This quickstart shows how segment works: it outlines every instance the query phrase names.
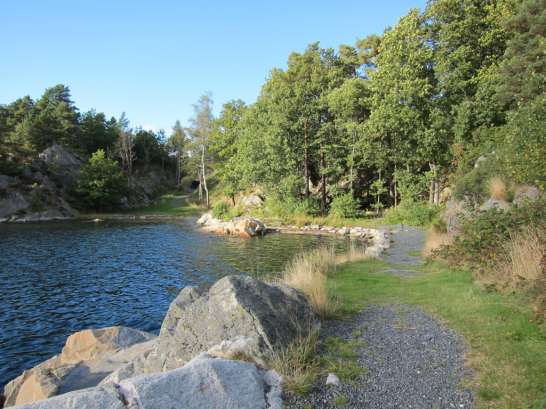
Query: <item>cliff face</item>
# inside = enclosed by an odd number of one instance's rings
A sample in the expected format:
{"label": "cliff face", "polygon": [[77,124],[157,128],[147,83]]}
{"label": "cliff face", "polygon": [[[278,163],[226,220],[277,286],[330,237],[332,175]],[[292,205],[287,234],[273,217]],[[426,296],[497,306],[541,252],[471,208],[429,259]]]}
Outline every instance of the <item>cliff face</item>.
{"label": "cliff face", "polygon": [[[84,160],[60,145],[53,145],[38,155],[36,159],[21,167],[21,171],[11,175],[0,174],[0,222],[23,222],[61,220],[74,218],[78,216],[78,211],[73,207],[78,207],[78,201],[71,193],[78,176]],[[143,207],[150,205],[154,199],[169,182],[168,174],[160,167],[150,167],[146,169],[137,168],[129,183],[129,191],[126,197],[123,197],[119,204],[120,209]]]}
{"label": "cliff face", "polygon": [[36,221],[68,219],[77,216],[78,212],[68,203],[69,193],[77,177],[81,166],[83,162],[80,158],[59,145],[54,145],[39,154],[38,158],[22,168],[21,172],[17,176],[0,175],[0,221]]}

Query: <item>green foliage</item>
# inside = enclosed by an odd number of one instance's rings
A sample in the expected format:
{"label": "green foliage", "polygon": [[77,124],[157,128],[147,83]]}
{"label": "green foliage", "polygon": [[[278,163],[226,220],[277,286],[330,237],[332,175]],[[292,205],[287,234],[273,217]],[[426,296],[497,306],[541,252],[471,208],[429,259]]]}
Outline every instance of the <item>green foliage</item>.
{"label": "green foliage", "polygon": [[75,189],[77,193],[88,207],[100,210],[110,209],[116,207],[124,193],[126,180],[116,161],[106,157],[104,151],[100,149],[94,153],[86,164],[81,169]]}
{"label": "green foliage", "polygon": [[347,193],[334,197],[330,206],[329,214],[336,217],[345,218],[352,218],[357,217],[358,213],[358,203],[353,197],[352,193]]}
{"label": "green foliage", "polygon": [[215,203],[212,209],[212,216],[218,219],[223,219],[229,214],[231,206],[227,203],[223,201],[222,201]]}
{"label": "green foliage", "polygon": [[414,226],[427,226],[434,222],[441,209],[439,206],[430,206],[426,203],[421,201],[415,201],[407,200],[402,202],[397,207],[393,207],[387,210],[384,216],[384,222],[388,224],[402,224]]}
{"label": "green foliage", "polygon": [[500,165],[496,154],[490,154],[490,155],[482,157],[486,159],[478,161],[475,167],[467,173],[457,178],[454,188],[454,195],[457,200],[469,199],[474,203],[479,204],[483,203],[486,199],[490,197],[488,184],[492,177],[501,176],[505,174],[504,169]]}
{"label": "green foliage", "polygon": [[453,244],[443,248],[439,255],[457,264],[466,264],[478,269],[487,268],[493,268],[505,255],[505,251],[501,244],[508,242],[511,236],[526,226],[532,226],[538,229],[546,229],[546,203],[542,200],[511,207],[508,211],[493,208],[470,215],[462,225],[460,233],[456,236]]}

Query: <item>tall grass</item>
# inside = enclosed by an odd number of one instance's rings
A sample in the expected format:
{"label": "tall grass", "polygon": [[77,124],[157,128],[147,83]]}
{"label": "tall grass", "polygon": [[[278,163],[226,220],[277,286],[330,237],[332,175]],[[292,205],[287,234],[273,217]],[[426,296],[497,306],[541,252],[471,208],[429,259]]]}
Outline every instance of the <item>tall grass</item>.
{"label": "tall grass", "polygon": [[507,189],[506,185],[503,180],[499,177],[492,177],[488,182],[488,188],[490,196],[494,199],[499,200],[507,200]]}
{"label": "tall grass", "polygon": [[454,237],[445,232],[440,231],[439,229],[433,226],[427,233],[425,243],[423,247],[422,253],[423,257],[427,258],[433,256],[434,252],[439,249],[443,246],[449,245],[453,243]]}
{"label": "tall grass", "polygon": [[367,258],[364,247],[352,244],[348,251],[337,255],[333,247],[322,247],[299,254],[292,259],[287,265],[283,273],[282,280],[285,284],[302,291],[307,297],[315,313],[322,318],[327,318],[336,317],[338,310],[338,303],[332,290],[328,288],[327,282],[328,276],[335,273],[336,266],[343,263],[360,260]]}
{"label": "tall grass", "polygon": [[546,273],[543,265],[545,250],[545,246],[541,239],[545,233],[533,227],[527,227],[523,231],[512,234],[508,243],[504,246],[507,256],[507,260],[500,269],[507,284],[513,287],[523,286],[526,287],[535,287],[546,282]]}

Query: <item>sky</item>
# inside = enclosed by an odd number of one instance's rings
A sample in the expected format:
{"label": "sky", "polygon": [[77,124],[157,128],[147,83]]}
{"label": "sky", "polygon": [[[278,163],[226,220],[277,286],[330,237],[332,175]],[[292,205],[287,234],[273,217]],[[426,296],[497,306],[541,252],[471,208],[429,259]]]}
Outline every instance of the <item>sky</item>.
{"label": "sky", "polygon": [[357,39],[375,33],[382,33],[385,27],[393,25],[413,7],[424,9],[426,0],[342,0],[332,1],[314,0],[238,1],[110,0],[0,0],[0,104],[8,103],[25,94],[37,99],[46,88],[61,83],[70,87],[73,100],[82,112],[93,108],[116,118],[125,111],[133,127],[141,126],[153,130],[165,129],[168,133],[177,119],[186,125],[192,114],[192,106],[204,92],[212,92],[216,115],[226,101],[239,98],[248,103],[254,102],[272,67],[285,68],[288,56],[293,51],[302,52],[309,43],[319,41],[322,47],[337,47],[341,44],[353,45]]}

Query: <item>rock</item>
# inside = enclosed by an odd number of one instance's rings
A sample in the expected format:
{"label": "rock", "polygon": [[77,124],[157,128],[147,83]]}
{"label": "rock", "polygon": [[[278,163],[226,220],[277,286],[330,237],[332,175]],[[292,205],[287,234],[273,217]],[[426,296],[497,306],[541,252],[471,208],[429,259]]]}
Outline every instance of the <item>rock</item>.
{"label": "rock", "polygon": [[266,379],[261,371],[253,364],[244,362],[219,359],[215,359],[203,354],[191,361],[183,367],[169,372],[141,376],[122,381],[119,386],[119,390],[129,407],[148,409],[203,409],[207,408],[244,409],[265,409],[270,407],[267,400],[267,393],[270,386],[266,384]]}
{"label": "rock", "polygon": [[207,352],[208,355],[215,357],[236,360],[243,360],[253,362],[265,368],[266,365],[259,348],[257,337],[252,337],[238,336],[230,340],[225,340],[218,344],[210,348]]}
{"label": "rock", "polygon": [[267,230],[264,224],[257,219],[249,217],[238,217],[228,221],[223,221],[215,218],[209,213],[205,213],[197,220],[197,224],[201,225],[204,230],[217,234],[230,235],[235,235],[241,237],[247,238],[265,234]]}
{"label": "rock", "polygon": [[109,327],[104,329],[92,330],[86,330],[75,333],[68,338],[61,354],[53,357],[29,370],[25,371],[21,375],[10,382],[4,387],[5,403],[6,407],[18,404],[27,403],[72,391],[97,385],[108,375],[127,364],[138,356],[150,351],[153,345],[153,335],[126,327]]}
{"label": "rock", "polygon": [[79,157],[62,146],[57,144],[55,144],[46,149],[38,155],[39,157],[47,166],[48,171],[55,181],[62,185],[64,190],[69,190],[73,185],[76,180],[83,162]]}
{"label": "rock", "polygon": [[350,229],[346,227],[343,227],[339,229],[336,232],[337,234],[342,235],[348,235],[350,233]]}
{"label": "rock", "polygon": [[153,335],[134,329],[127,327],[116,326],[98,329],[89,329],[77,332],[69,336],[61,353],[60,358],[62,364],[70,364],[99,359],[107,354],[111,354],[127,347],[153,339]]}
{"label": "rock", "polygon": [[62,146],[57,144],[55,144],[46,149],[38,155],[40,159],[48,165],[58,168],[78,168],[82,165],[82,160]]}
{"label": "rock", "polygon": [[510,208],[510,204],[504,200],[492,198],[489,198],[485,203],[480,206],[480,210],[485,211],[489,210],[493,208],[496,208],[500,210],[507,210]]}
{"label": "rock", "polygon": [[5,190],[14,182],[14,178],[11,177],[6,175],[0,175],[0,190]]}
{"label": "rock", "polygon": [[112,386],[106,386],[82,390],[69,393],[59,396],[37,402],[15,406],[14,409],[127,409],[120,398],[117,390]]}
{"label": "rock", "polygon": [[228,234],[233,234],[237,235],[241,237],[252,237],[265,234],[266,229],[263,223],[257,219],[252,218],[248,217],[240,217],[232,220],[233,228],[233,233],[228,226],[227,230],[226,230]]}
{"label": "rock", "polygon": [[238,337],[252,338],[252,355],[255,360],[261,359],[274,348],[284,348],[298,336],[307,334],[317,322],[307,300],[303,294],[287,286],[267,284],[261,281],[245,275],[232,275],[221,279],[212,286],[208,292],[201,293],[191,287],[186,287],[172,303],[163,322],[158,340],[153,349],[146,359],[135,361],[132,370],[137,374],[170,370],[181,366],[200,353],[226,341],[236,346]]}
{"label": "rock", "polygon": [[340,380],[337,375],[333,373],[329,373],[326,380],[326,385],[331,385],[337,387],[339,387],[341,384]]}
{"label": "rock", "polygon": [[0,199],[0,218],[5,218],[26,210],[30,207],[30,204],[20,192],[15,191],[7,194],[7,195]]}
{"label": "rock", "polygon": [[534,186],[521,186],[516,189],[513,202],[516,205],[520,205],[526,202],[532,202],[538,200],[540,197],[540,192],[538,188]]}
{"label": "rock", "polygon": [[239,201],[239,205],[246,209],[259,207],[263,206],[264,201],[263,198],[256,194],[251,194],[243,196],[242,196]]}
{"label": "rock", "polygon": [[452,197],[446,204],[446,208],[442,214],[441,218],[445,222],[447,233],[451,235],[458,233],[461,227],[464,220],[471,214],[472,210],[469,204],[465,201],[459,201]]}

